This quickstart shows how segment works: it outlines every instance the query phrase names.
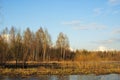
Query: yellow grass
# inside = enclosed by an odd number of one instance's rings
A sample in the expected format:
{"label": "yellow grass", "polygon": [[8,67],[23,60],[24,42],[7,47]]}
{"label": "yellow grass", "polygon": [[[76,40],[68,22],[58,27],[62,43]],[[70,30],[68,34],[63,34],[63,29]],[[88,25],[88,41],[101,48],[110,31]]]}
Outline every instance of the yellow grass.
{"label": "yellow grass", "polygon": [[52,74],[56,74],[54,75],[61,74],[97,74],[95,75],[104,74],[116,73],[120,74],[120,65],[119,63],[115,63],[99,62],[66,62],[62,61],[64,62],[60,62],[60,67],[59,69],[49,68],[42,67],[36,68],[28,68],[24,69],[20,68],[16,69],[12,68],[0,68],[0,75],[11,75],[16,76],[14,75],[25,76],[35,75],[39,75],[43,74],[41,75],[48,74],[46,75]]}

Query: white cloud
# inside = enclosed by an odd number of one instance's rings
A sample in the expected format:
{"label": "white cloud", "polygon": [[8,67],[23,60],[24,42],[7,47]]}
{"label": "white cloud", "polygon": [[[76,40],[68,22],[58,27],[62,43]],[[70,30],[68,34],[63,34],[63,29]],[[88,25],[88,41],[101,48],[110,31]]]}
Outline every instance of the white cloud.
{"label": "white cloud", "polygon": [[106,27],[107,26],[95,23],[91,23],[89,24],[81,25],[74,27],[75,29],[80,30],[89,30],[91,29],[94,30],[92,29],[96,30],[105,29]]}
{"label": "white cloud", "polygon": [[110,38],[112,39],[102,40],[96,41],[92,41],[92,43],[101,44],[106,44],[119,43],[120,42],[120,38]]}
{"label": "white cloud", "polygon": [[113,15],[111,16],[116,15],[120,13],[120,10],[119,9],[115,9],[110,7],[108,8],[95,8],[93,11],[94,16],[99,16],[104,17],[109,15]]}
{"label": "white cloud", "polygon": [[95,15],[96,16],[101,15],[103,13],[103,9],[101,8],[95,8],[93,11]]}
{"label": "white cloud", "polygon": [[110,39],[106,40],[102,40],[101,43],[104,44],[109,44],[114,42],[114,40],[113,39]]}
{"label": "white cloud", "polygon": [[62,23],[62,24],[67,25],[76,25],[80,24],[80,21],[78,20],[72,20],[74,21],[70,21],[66,22],[67,21],[63,22]]}
{"label": "white cloud", "polygon": [[100,46],[95,50],[98,51],[113,51],[115,49],[111,49],[104,46]]}
{"label": "white cloud", "polygon": [[106,27],[106,26],[101,24],[95,23],[84,24],[79,21],[75,20],[74,21],[64,22],[62,22],[63,25],[71,27],[76,30],[90,30],[90,29],[94,30],[105,29]]}
{"label": "white cloud", "polygon": [[99,46],[97,49],[97,51],[107,51],[107,48],[104,46]]}
{"label": "white cloud", "polygon": [[119,5],[120,5],[120,0],[107,0],[108,5],[105,5],[108,7],[98,7],[97,9],[97,7],[93,9],[93,14],[96,16],[100,16],[98,15],[105,17],[103,16],[108,16],[110,14],[115,14],[115,15],[120,13],[120,9],[115,7]]}
{"label": "white cloud", "polygon": [[120,34],[120,29],[117,29],[112,32],[114,34]]}
{"label": "white cloud", "polygon": [[120,0],[108,0],[108,2],[109,4],[114,6],[115,5],[120,5]]}

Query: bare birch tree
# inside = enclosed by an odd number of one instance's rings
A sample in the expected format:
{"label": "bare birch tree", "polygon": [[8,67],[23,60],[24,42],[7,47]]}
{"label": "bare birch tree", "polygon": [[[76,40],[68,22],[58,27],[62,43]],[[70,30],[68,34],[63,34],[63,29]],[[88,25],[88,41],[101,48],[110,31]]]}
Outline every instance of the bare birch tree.
{"label": "bare birch tree", "polygon": [[59,33],[56,43],[56,47],[60,49],[61,57],[61,59],[64,59],[65,55],[65,50],[69,48],[69,42],[67,36],[61,32],[62,33]]}

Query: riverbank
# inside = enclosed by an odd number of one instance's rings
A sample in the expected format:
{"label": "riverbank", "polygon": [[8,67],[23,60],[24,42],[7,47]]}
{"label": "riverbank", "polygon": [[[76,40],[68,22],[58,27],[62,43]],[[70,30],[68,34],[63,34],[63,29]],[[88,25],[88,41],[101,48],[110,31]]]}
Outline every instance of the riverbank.
{"label": "riverbank", "polygon": [[120,74],[120,63],[118,62],[63,62],[65,63],[61,63],[59,66],[59,68],[50,67],[48,68],[47,66],[47,68],[43,66],[41,67],[42,66],[35,68],[25,68],[27,69],[19,68],[0,68],[0,75],[4,75],[19,76],[29,76],[33,75],[31,76],[38,75],[61,75],[65,74],[63,75],[76,74],[94,74],[98,75],[103,74],[108,74],[115,73]]}

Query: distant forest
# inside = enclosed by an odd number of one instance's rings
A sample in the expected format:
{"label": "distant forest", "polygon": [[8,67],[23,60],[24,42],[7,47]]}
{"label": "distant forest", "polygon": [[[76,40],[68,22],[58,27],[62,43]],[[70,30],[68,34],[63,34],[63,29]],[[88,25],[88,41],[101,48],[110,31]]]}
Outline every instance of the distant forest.
{"label": "distant forest", "polygon": [[[55,45],[53,45],[51,37],[47,29],[43,29],[41,26],[36,32],[33,32],[28,28],[22,33],[18,30],[13,27],[12,26],[10,30],[8,30],[8,28],[3,29],[0,34],[0,64],[3,64],[7,62],[8,61],[13,61],[17,62],[21,61],[25,63],[25,62],[30,61],[42,62],[45,61],[120,61],[120,51],[94,51],[80,50],[72,51],[70,48],[69,40],[67,35],[61,32],[59,34],[56,41]],[[80,45],[79,43],[78,45]]]}

